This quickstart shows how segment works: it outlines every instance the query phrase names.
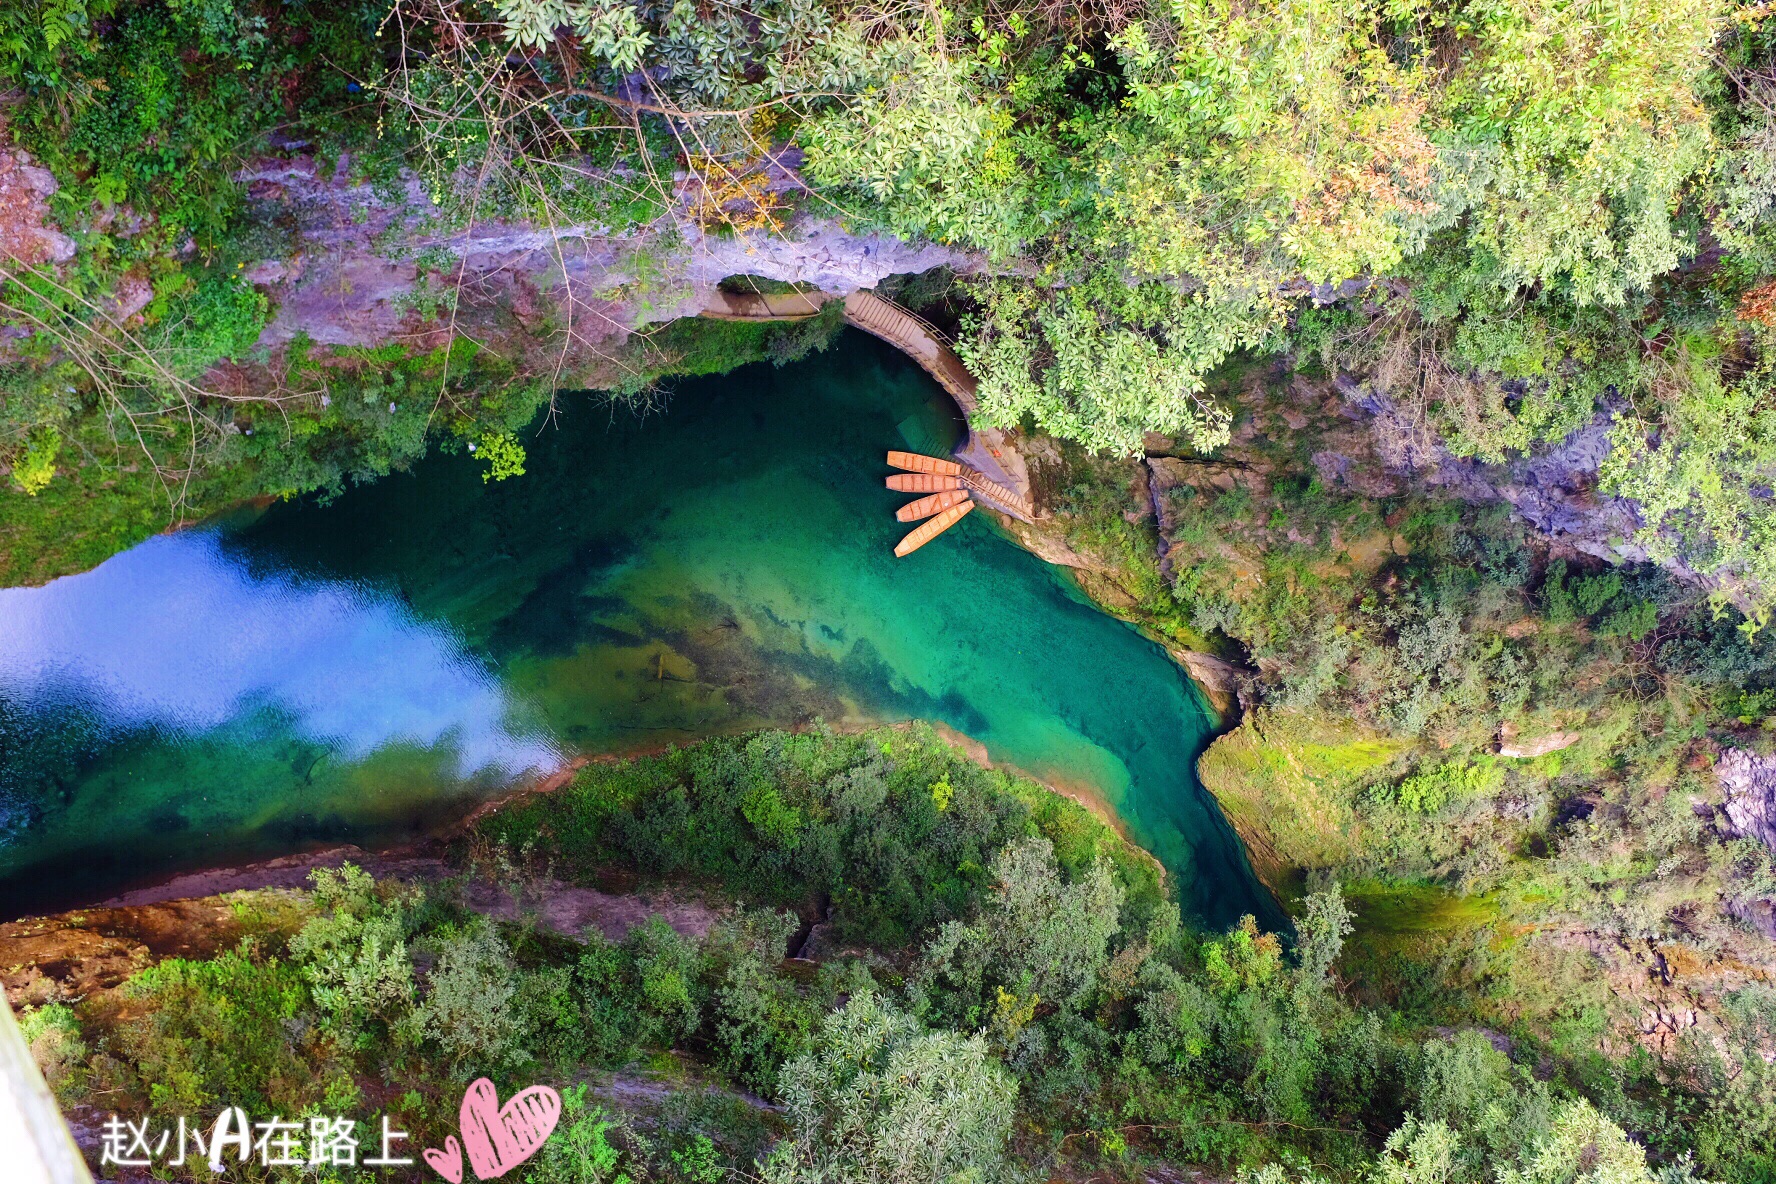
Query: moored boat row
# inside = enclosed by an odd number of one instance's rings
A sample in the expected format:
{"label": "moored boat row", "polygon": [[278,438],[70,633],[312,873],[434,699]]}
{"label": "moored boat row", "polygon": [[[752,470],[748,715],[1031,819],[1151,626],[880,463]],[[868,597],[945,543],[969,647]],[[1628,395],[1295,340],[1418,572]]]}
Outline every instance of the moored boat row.
{"label": "moored boat row", "polygon": [[887,464],[906,471],[889,476],[886,480],[887,487],[898,492],[920,493],[925,495],[902,507],[895,515],[902,523],[927,519],[899,541],[894,552],[897,557],[903,557],[922,547],[971,512],[975,503],[968,490],[970,478],[980,476],[953,461],[921,454],[892,450],[887,453]]}

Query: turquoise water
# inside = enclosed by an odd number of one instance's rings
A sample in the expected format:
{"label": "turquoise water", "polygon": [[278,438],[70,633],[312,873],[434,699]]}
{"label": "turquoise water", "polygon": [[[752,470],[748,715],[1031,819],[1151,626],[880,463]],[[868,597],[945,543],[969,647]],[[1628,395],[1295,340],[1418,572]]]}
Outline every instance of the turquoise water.
{"label": "turquoise water", "polygon": [[574,754],[630,751],[769,724],[937,720],[983,742],[994,758],[1103,799],[1174,874],[1185,910],[1211,925],[1276,910],[1193,768],[1213,723],[1197,691],[1158,647],[1090,606],[1063,575],[1005,540],[979,512],[909,559],[894,559],[899,496],[883,488],[885,448],[946,449],[959,432],[951,409],[921,372],[875,341],[849,331],[825,356],[780,370],[762,366],[679,385],[661,411],[639,417],[590,394],[563,394],[553,421],[529,438],[526,477],[488,485],[470,456],[440,456],[323,506],[309,500],[152,540],[88,572],[36,589],[0,590],[0,913],[87,901],[175,869],[282,854],[327,842],[392,842],[437,828],[488,797],[553,769]]}

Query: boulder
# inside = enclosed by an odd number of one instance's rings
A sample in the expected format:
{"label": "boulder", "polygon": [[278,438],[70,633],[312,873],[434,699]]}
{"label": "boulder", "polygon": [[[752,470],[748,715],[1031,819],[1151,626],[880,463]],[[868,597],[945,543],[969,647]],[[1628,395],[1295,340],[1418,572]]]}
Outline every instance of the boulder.
{"label": "boulder", "polygon": [[1580,733],[1571,731],[1557,731],[1542,736],[1531,738],[1522,738],[1511,735],[1501,735],[1498,754],[1504,757],[1519,759],[1537,758],[1572,746],[1582,738]]}

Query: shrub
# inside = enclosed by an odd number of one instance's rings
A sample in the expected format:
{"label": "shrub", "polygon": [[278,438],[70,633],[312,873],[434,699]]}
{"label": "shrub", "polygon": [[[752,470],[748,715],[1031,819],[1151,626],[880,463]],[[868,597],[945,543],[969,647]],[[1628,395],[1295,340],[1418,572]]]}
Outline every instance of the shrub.
{"label": "shrub", "polygon": [[714,978],[710,1011],[711,1043],[722,1069],[750,1088],[773,1095],[782,1062],[802,1052],[819,1014],[816,1006],[793,982],[775,973],[788,939],[799,927],[793,914],[759,910],[742,913],[711,932],[707,950]]}
{"label": "shrub", "polygon": [[488,920],[477,915],[461,927],[449,926],[431,940],[437,951],[436,961],[426,979],[425,997],[412,1014],[409,1030],[439,1049],[454,1073],[466,1080],[479,1074],[508,1068],[530,1059],[531,1054],[521,1045],[524,1034],[517,999],[521,976],[508,947]]}
{"label": "shrub", "polygon": [[863,992],[824,1020],[809,1050],[783,1067],[780,1089],[794,1132],[761,1167],[768,1184],[813,1184],[838,1178],[869,1184],[941,1184],[960,1179],[989,1183],[1013,1177],[1005,1157],[1017,1090],[1009,1075],[990,1057],[982,1036],[930,1031],[871,992]]}
{"label": "shrub", "polygon": [[378,1038],[401,1024],[411,1006],[414,993],[413,972],[407,949],[408,916],[418,894],[375,883],[368,874],[349,862],[337,870],[321,868],[311,873],[313,904],[319,913],[290,940],[290,952],[309,984],[315,1005],[324,1013],[327,1033],[347,1046],[365,1050],[376,1045]]}
{"label": "shrub", "polygon": [[306,979],[295,964],[275,958],[259,959],[251,944],[246,944],[208,961],[169,959],[134,976],[123,989],[145,1013],[118,1026],[115,1042],[147,1085],[150,1102],[159,1113],[193,1115],[220,1104],[240,1106],[252,1113],[297,1113],[315,1097],[322,1060],[292,1039],[291,1027],[309,1002]]}
{"label": "shrub", "polygon": [[612,1140],[612,1135],[624,1131],[624,1123],[602,1107],[586,1101],[587,1085],[580,1083],[562,1091],[562,1109],[556,1133],[546,1141],[525,1172],[523,1184],[631,1184],[630,1159]]}
{"label": "shrub", "polygon": [[73,1010],[66,1005],[51,1003],[23,1012],[18,1018],[21,1033],[47,1083],[60,1099],[71,1101],[79,1096],[86,1075],[85,1062],[89,1049],[81,1034],[80,1024]]}

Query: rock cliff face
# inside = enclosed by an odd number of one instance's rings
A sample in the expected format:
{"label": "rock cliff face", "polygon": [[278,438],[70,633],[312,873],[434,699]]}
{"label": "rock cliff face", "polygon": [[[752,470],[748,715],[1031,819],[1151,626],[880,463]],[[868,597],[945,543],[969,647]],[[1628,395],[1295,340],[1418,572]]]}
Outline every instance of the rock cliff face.
{"label": "rock cliff face", "polygon": [[853,234],[827,219],[803,218],[781,234],[712,235],[695,227],[615,233],[593,224],[541,228],[488,221],[445,232],[428,227],[429,200],[416,182],[392,197],[347,179],[347,163],[326,172],[308,157],[263,166],[242,175],[264,224],[294,227],[287,248],[249,269],[246,276],[272,299],[276,313],[260,344],[279,346],[302,334],[319,344],[373,346],[412,332],[413,306],[427,296],[431,271],[459,292],[455,316],[481,322],[509,317],[529,328],[555,332],[574,344],[596,346],[644,325],[702,312],[720,279],[743,274],[813,285],[836,296],[876,284],[889,275],[915,273],[946,265],[965,272],[979,268],[979,258],[944,247],[910,245],[890,236]]}
{"label": "rock cliff face", "polygon": [[[435,224],[431,199],[415,179],[393,189],[352,180],[349,160],[325,167],[307,155],[264,162],[239,174],[267,252],[243,274],[271,300],[274,315],[258,344],[273,351],[301,338],[323,346],[376,346],[396,340],[430,348],[459,333],[498,350],[550,357],[563,385],[602,384],[616,375],[591,365],[638,328],[721,307],[717,285],[729,276],[750,275],[807,285],[841,296],[892,277],[947,267],[966,275],[988,270],[985,258],[957,249],[850,231],[832,220],[802,216],[781,232],[710,235],[686,218],[620,233],[596,224],[538,226],[488,221],[452,229]],[[1647,558],[1631,539],[1641,523],[1634,503],[1598,494],[1596,476],[1609,448],[1607,414],[1557,444],[1499,466],[1453,456],[1403,408],[1366,382],[1347,376],[1317,383],[1294,375],[1280,414],[1324,485],[1382,497],[1411,486],[1473,502],[1501,502],[1571,552],[1613,560]],[[38,263],[69,260],[76,245],[44,220],[57,181],[16,149],[0,149],[0,252]],[[1228,448],[1206,462],[1159,456],[1148,461],[1148,500],[1164,535],[1166,494],[1186,483],[1229,487],[1240,472],[1264,480],[1262,463],[1247,455],[1253,417]],[[977,466],[1000,465],[1017,476],[1023,451],[1042,440],[985,431]],[[125,322],[153,296],[146,283],[127,279],[113,315]],[[1052,561],[1084,569],[1092,565],[1033,534],[1020,540]],[[1250,388],[1241,397],[1276,402],[1276,391]],[[780,167],[784,187],[795,185],[793,160]],[[1170,558],[1161,554],[1162,574],[1171,577]],[[1679,576],[1701,579],[1678,564]]]}
{"label": "rock cliff face", "polygon": [[1723,828],[1730,836],[1754,839],[1776,853],[1776,757],[1761,757],[1744,750],[1733,749],[1725,752],[1716,760],[1715,773],[1724,794]]}
{"label": "rock cliff face", "polygon": [[[1237,395],[1232,441],[1212,457],[1178,456],[1171,440],[1152,435],[1147,441],[1153,503],[1163,536],[1171,533],[1165,516],[1170,493],[1185,486],[1224,493],[1242,485],[1263,494],[1275,480],[1295,475],[1296,456],[1308,456],[1313,477],[1330,492],[1342,491],[1368,498],[1387,498],[1410,492],[1445,496],[1473,504],[1503,503],[1554,545],[1554,554],[1588,555],[1614,562],[1646,560],[1646,551],[1630,540],[1642,524],[1635,503],[1597,491],[1599,467],[1609,451],[1607,415],[1558,442],[1501,465],[1454,456],[1421,425],[1405,423],[1406,412],[1364,384],[1344,374],[1328,382],[1278,369],[1250,374]],[[1390,549],[1392,538],[1342,540],[1359,562],[1374,548]],[[1677,563],[1674,574],[1699,584],[1704,581],[1696,572]],[[1172,556],[1162,555],[1162,569],[1172,577]]]}
{"label": "rock cliff face", "polygon": [[[1698,807],[1698,812],[1709,814],[1726,837],[1753,839],[1776,853],[1776,756],[1762,757],[1744,750],[1729,749],[1716,759],[1715,774],[1723,795],[1723,803],[1719,808]],[[1748,896],[1725,901],[1726,911],[1742,923],[1776,942],[1776,898]]]}
{"label": "rock cliff face", "polygon": [[[1340,483],[1372,496],[1390,491],[1377,486],[1412,483],[1471,502],[1505,502],[1533,528],[1579,552],[1610,561],[1646,560],[1646,551],[1627,540],[1643,525],[1634,502],[1597,493],[1598,471],[1609,450],[1609,416],[1601,415],[1563,440],[1501,465],[1456,456],[1421,428],[1407,422],[1410,415],[1388,397],[1343,374],[1330,385],[1342,402],[1342,414],[1364,422],[1365,432],[1348,451],[1335,447],[1316,452],[1312,458],[1323,482]],[[1699,580],[1688,568],[1681,568],[1679,575]]]}
{"label": "rock cliff face", "polygon": [[[651,230],[617,234],[595,224],[543,228],[487,221],[444,233],[427,226],[431,203],[416,181],[392,196],[348,179],[349,161],[325,171],[310,157],[264,165],[241,176],[266,222],[295,227],[287,249],[248,270],[247,275],[274,301],[275,315],[260,344],[276,348],[302,334],[320,344],[371,346],[415,332],[415,309],[435,282],[422,266],[461,292],[453,317],[463,326],[487,332],[498,321],[560,336],[565,345],[596,348],[642,326],[702,312],[722,279],[743,274],[812,285],[835,296],[874,286],[887,277],[946,266],[966,275],[985,270],[986,260],[969,252],[877,234],[855,235],[830,220],[803,217],[783,232],[728,235]],[[1342,375],[1328,387],[1296,382],[1313,400],[1300,408],[1306,428],[1316,403],[1332,417],[1312,458],[1321,480],[1374,496],[1411,482],[1472,502],[1505,501],[1533,527],[1585,554],[1612,560],[1646,558],[1629,540],[1641,524],[1633,503],[1596,494],[1596,476],[1609,447],[1605,415],[1560,443],[1500,466],[1452,456],[1390,399],[1357,379]]]}
{"label": "rock cliff face", "polygon": [[[619,233],[592,223],[543,227],[490,221],[442,230],[431,221],[434,207],[417,179],[391,190],[352,180],[349,159],[325,167],[308,155],[261,163],[238,176],[250,196],[253,221],[265,231],[267,255],[243,274],[272,300],[274,315],[259,344],[273,350],[302,337],[320,345],[373,346],[401,339],[432,345],[449,332],[469,333],[479,340],[559,347],[568,356],[598,354],[636,329],[715,308],[717,283],[736,274],[804,284],[841,296],[888,278],[945,266],[965,275],[987,270],[987,260],[970,252],[878,234],[854,234],[832,220],[802,216],[780,233],[709,234],[687,221]],[[1502,466],[1452,456],[1394,402],[1358,379],[1342,376],[1327,387],[1298,380],[1301,425],[1320,420],[1312,460],[1322,482],[1376,496],[1409,481],[1470,501],[1504,501],[1535,528],[1585,554],[1614,560],[1646,558],[1628,539],[1640,525],[1634,504],[1595,493],[1597,469],[1609,449],[1605,416],[1558,444]],[[35,262],[68,260],[76,245],[45,221],[45,199],[56,190],[56,180],[17,149],[0,149],[0,252]],[[119,318],[135,313],[152,294],[140,283],[120,297]],[[1180,475],[1155,467],[1155,504]],[[1238,436],[1217,462],[1240,466]],[[793,159],[780,162],[785,185],[795,185]]]}

